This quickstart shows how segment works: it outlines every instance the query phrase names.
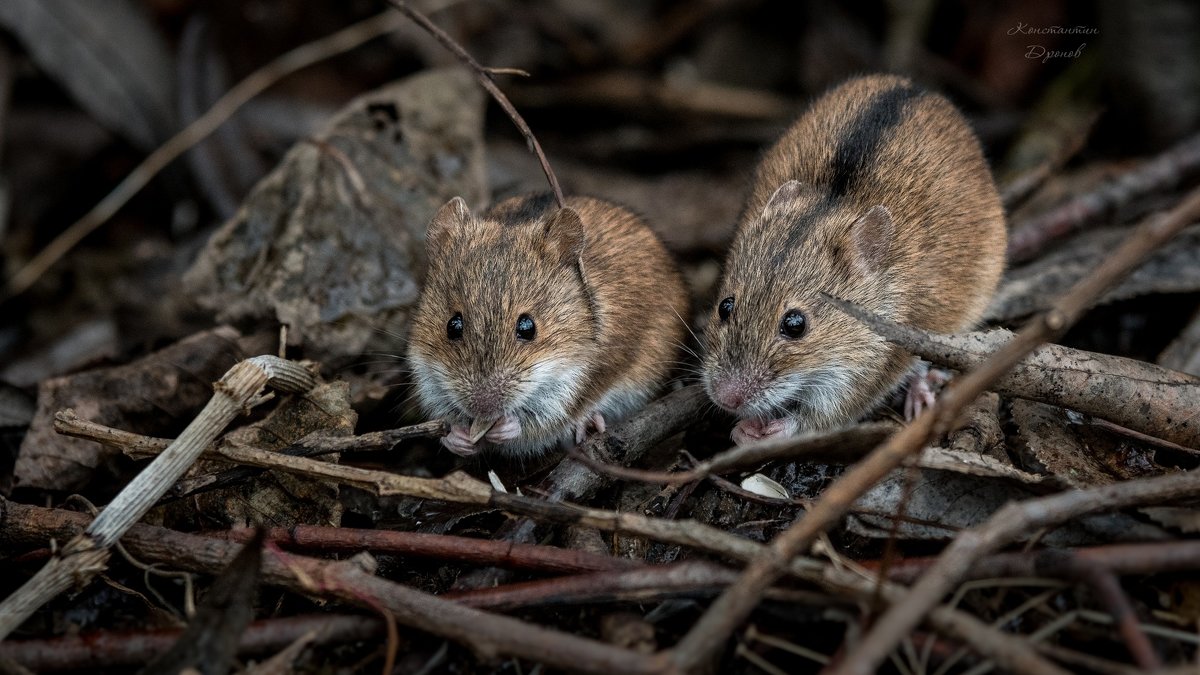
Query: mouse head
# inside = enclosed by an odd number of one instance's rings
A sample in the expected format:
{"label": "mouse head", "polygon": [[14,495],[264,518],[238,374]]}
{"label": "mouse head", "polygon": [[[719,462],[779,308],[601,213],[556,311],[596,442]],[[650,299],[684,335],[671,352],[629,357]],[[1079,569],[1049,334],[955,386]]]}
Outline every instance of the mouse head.
{"label": "mouse head", "polygon": [[591,363],[594,319],[580,262],[585,240],[580,214],[570,208],[557,209],[548,200],[527,199],[518,207],[477,219],[460,197],[442,206],[430,223],[427,234],[428,274],[412,324],[409,354],[418,397],[428,413],[463,424],[515,416],[528,431],[565,423]]}
{"label": "mouse head", "polygon": [[706,329],[702,379],[712,400],[741,419],[771,420],[795,416],[804,428],[825,428],[842,422],[852,411],[856,383],[872,380],[872,367],[883,361],[888,349],[885,342],[862,325],[821,300],[822,292],[852,301],[886,316],[893,316],[894,226],[889,210],[880,205],[867,208],[847,204],[810,185],[791,180],[777,189],[757,218],[745,222],[731,248],[719,294]]}

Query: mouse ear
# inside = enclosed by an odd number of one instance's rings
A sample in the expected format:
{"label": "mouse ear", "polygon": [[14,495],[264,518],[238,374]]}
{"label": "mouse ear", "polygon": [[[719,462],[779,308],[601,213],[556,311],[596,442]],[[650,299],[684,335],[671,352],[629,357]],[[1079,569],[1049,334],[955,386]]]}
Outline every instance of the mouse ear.
{"label": "mouse ear", "polygon": [[456,196],[440,208],[433,217],[428,226],[426,237],[426,245],[430,252],[430,258],[435,257],[437,251],[444,247],[452,231],[471,221],[472,215],[465,201],[460,197]]}
{"label": "mouse ear", "polygon": [[895,225],[889,210],[884,205],[875,205],[850,225],[850,240],[854,259],[852,263],[869,272],[878,272],[886,266],[888,254],[895,235]]}
{"label": "mouse ear", "polygon": [[545,238],[548,249],[558,256],[561,262],[565,264],[575,264],[582,254],[584,246],[584,230],[581,218],[575,209],[568,207],[563,207],[556,212],[546,221],[545,230]]}
{"label": "mouse ear", "polygon": [[778,187],[769,199],[762,213],[762,218],[772,218],[793,209],[800,196],[808,192],[812,187],[797,180],[789,180]]}

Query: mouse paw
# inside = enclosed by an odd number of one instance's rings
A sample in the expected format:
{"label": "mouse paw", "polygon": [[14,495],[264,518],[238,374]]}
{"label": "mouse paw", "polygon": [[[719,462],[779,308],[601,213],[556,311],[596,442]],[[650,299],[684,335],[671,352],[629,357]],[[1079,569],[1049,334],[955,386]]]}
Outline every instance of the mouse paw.
{"label": "mouse paw", "polygon": [[737,446],[771,438],[783,438],[795,435],[798,430],[798,424],[794,418],[788,417],[769,420],[749,419],[740,420],[734,428],[731,434],[732,439]]}
{"label": "mouse paw", "polygon": [[522,427],[519,419],[510,415],[506,415],[494,424],[484,437],[494,443],[502,443],[520,438],[522,433]]}
{"label": "mouse paw", "polygon": [[479,449],[471,440],[469,427],[462,425],[452,425],[450,433],[442,437],[440,441],[442,445],[455,454],[464,457],[473,455],[477,453]]}
{"label": "mouse paw", "polygon": [[939,387],[947,382],[950,377],[947,371],[935,368],[930,368],[928,363],[922,362],[908,375],[908,383],[904,406],[905,421],[910,422],[926,409],[933,406],[936,401],[933,387]]}
{"label": "mouse paw", "polygon": [[590,432],[594,432],[598,434],[606,432],[606,422],[603,414],[598,411],[594,411],[587,417],[575,425],[575,441],[577,445],[582,444],[587,438]]}

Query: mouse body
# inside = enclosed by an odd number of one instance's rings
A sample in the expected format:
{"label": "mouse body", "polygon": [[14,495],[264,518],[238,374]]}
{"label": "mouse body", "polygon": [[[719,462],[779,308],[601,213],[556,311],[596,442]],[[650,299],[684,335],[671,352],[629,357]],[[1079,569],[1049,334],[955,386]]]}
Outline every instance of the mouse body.
{"label": "mouse body", "polygon": [[442,445],[463,456],[485,450],[525,457],[582,439],[590,429],[599,431],[650,401],[666,380],[684,336],[688,300],[683,280],[664,245],[644,221],[624,207],[593,197],[569,196],[561,209],[549,193],[507,199],[476,218],[460,197],[441,207],[429,225],[426,242],[428,266],[425,283],[412,321],[408,354],[417,398],[428,415],[445,418],[452,426]]}
{"label": "mouse body", "polygon": [[765,154],[759,164],[725,264],[719,298],[704,333],[703,383],[714,402],[740,419],[732,434],[738,444],[763,438],[831,428],[858,419],[897,386],[916,360],[821,299],[822,292],[848,300],[890,319],[934,332],[955,332],[978,322],[998,283],[1004,267],[1006,232],[1003,207],[977,138],[957,109],[946,99],[898,76],[876,75],[851,79],[819,97]]}

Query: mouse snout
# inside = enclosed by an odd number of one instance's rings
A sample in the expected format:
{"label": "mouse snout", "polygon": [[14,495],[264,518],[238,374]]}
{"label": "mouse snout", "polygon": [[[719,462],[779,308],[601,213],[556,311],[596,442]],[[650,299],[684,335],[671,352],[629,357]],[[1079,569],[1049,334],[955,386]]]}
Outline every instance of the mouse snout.
{"label": "mouse snout", "polygon": [[763,391],[764,382],[763,378],[739,374],[735,374],[718,378],[713,382],[712,389],[713,398],[721,407],[731,412],[735,412]]}
{"label": "mouse snout", "polygon": [[508,378],[500,374],[494,374],[484,377],[474,383],[471,388],[465,402],[469,413],[475,418],[498,418],[504,415],[511,388],[511,384]]}

